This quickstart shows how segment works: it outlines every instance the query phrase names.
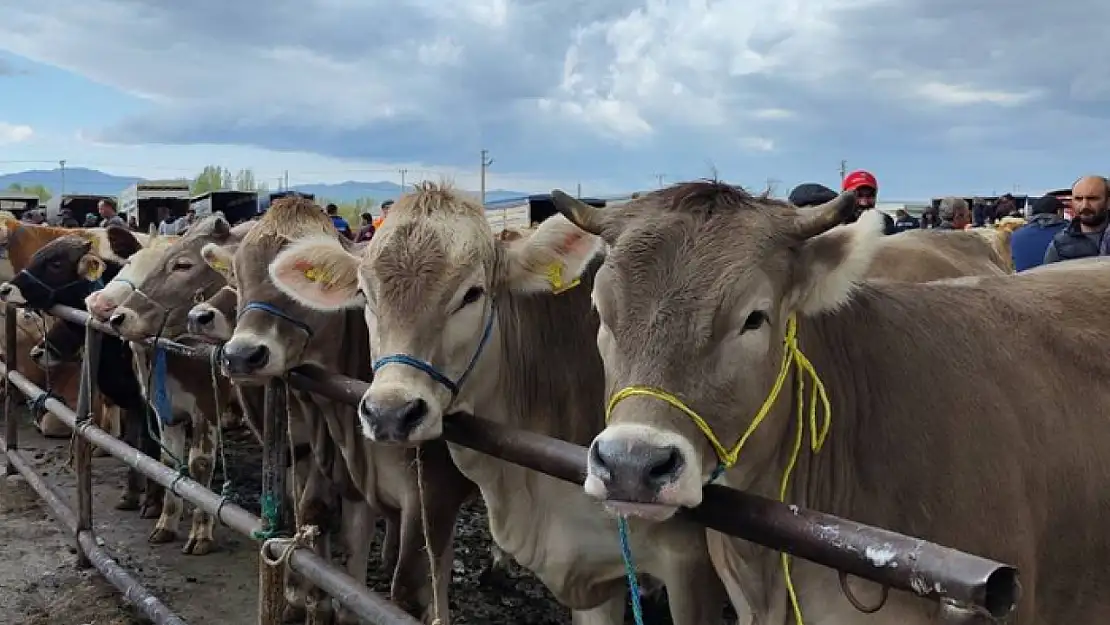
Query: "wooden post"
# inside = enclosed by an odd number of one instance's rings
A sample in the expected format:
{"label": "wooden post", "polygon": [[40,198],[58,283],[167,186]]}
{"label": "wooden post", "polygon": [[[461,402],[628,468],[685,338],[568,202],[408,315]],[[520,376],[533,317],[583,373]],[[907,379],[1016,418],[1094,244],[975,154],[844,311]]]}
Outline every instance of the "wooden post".
{"label": "wooden post", "polygon": [[[77,420],[76,425],[78,429],[92,418],[93,397],[97,390],[97,378],[102,334],[91,327],[86,327],[85,335],[84,354],[76,412]],[[92,446],[89,440],[82,436],[76,436],[74,442],[74,468],[77,478],[77,537],[84,531],[92,531]],[[92,565],[80,543],[77,544],[77,564],[79,568],[87,568]]]}
{"label": "wooden post", "polygon": [[[14,306],[5,305],[5,364],[9,372],[16,370],[18,357],[17,338],[17,317],[18,311]],[[5,377],[4,383],[5,391],[5,406],[4,410],[5,422],[5,440],[8,450],[15,451],[18,447],[18,418],[12,411],[15,394],[19,392]],[[6,475],[14,475],[18,473],[12,463],[6,463]]]}
{"label": "wooden post", "polygon": [[[273,537],[290,529],[292,524],[286,511],[292,508],[281,503],[285,494],[286,458],[288,450],[287,430],[287,388],[284,380],[275,378],[268,383],[265,396],[263,422],[263,457],[261,505],[264,537]],[[258,625],[280,625],[285,605],[284,590],[284,567],[272,566],[267,563],[261,548],[259,554],[259,598]],[[275,558],[281,554],[273,554]]]}

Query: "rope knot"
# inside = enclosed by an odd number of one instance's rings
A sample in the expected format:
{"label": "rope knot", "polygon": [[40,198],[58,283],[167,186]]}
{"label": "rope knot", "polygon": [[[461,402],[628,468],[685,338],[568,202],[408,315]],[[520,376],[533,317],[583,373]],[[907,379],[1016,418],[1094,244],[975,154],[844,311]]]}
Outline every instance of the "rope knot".
{"label": "rope knot", "polygon": [[[260,556],[267,565],[275,567],[286,565],[293,552],[299,548],[313,549],[316,541],[320,534],[319,528],[315,525],[306,525],[297,529],[293,537],[289,538],[279,537],[272,537],[265,540],[262,545]],[[280,554],[276,557],[269,556],[271,548]]]}

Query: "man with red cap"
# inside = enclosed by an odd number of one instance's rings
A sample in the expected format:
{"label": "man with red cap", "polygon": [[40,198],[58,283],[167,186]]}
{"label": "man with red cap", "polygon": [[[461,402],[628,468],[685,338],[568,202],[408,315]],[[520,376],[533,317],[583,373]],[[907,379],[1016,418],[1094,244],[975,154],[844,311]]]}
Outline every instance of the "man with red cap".
{"label": "man with red cap", "polygon": [[[866,210],[875,208],[878,187],[877,180],[872,173],[862,170],[856,170],[846,175],[842,183],[842,190],[854,192],[856,200],[856,214],[846,221],[850,223],[855,221]],[[884,234],[893,234],[897,232],[894,221],[890,216],[883,213],[884,223]]]}

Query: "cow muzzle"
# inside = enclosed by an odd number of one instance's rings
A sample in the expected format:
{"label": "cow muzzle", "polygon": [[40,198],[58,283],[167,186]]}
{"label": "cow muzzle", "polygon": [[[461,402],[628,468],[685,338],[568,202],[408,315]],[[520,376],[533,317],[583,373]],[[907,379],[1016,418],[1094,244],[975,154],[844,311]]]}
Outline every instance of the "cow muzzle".
{"label": "cow muzzle", "polygon": [[221,363],[226,373],[231,377],[247,377],[263,375],[273,359],[270,347],[263,341],[235,338],[226,343],[222,352]]}
{"label": "cow muzzle", "polygon": [[62,364],[63,360],[50,345],[39,344],[35,346],[30,350],[29,355],[32,361],[35,365],[44,370],[52,368]]}
{"label": "cow muzzle", "polygon": [[608,428],[596,437],[589,447],[587,473],[584,488],[587,494],[606,503],[607,508],[619,514],[661,521],[673,515],[679,507],[699,505],[701,498],[701,485],[696,461],[697,453],[687,441],[679,435],[639,425],[616,425]]}
{"label": "cow muzzle", "polygon": [[219,339],[226,339],[230,337],[216,336],[216,326],[217,312],[215,308],[209,305],[203,303],[196,306],[189,311],[187,318],[187,331],[191,334]]}
{"label": "cow muzzle", "polygon": [[0,285],[0,302],[16,305],[22,305],[27,303],[20,290],[18,287],[10,282],[6,282]]}
{"label": "cow muzzle", "polygon": [[373,397],[369,390],[360,401],[358,409],[363,435],[370,440],[381,443],[406,444],[414,444],[438,438],[441,433],[441,419],[433,419],[433,409],[425,399],[398,393],[390,393],[385,397]]}

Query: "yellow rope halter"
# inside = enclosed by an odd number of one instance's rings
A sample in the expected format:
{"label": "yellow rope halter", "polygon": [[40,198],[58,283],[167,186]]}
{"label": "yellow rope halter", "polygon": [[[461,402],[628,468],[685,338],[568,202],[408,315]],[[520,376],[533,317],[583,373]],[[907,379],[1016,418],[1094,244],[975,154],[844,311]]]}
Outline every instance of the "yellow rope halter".
{"label": "yellow rope halter", "polygon": [[[792,314],[788,319],[784,342],[784,356],[780,370],[771,390],[746,431],[731,448],[726,448],[716,436],[708,422],[675,395],[657,388],[633,385],[623,388],[611,397],[606,408],[606,423],[608,423],[616,404],[632,396],[646,396],[665,402],[690,418],[714,448],[722,468],[731,468],[737,463],[742,448],[770,413],[781,393],[793,366],[796,370],[798,427],[791,456],[781,478],[779,500],[785,502],[791,476],[799,458],[803,441],[805,426],[808,420],[811,441],[810,446],[814,453],[819,452],[827,437],[831,423],[831,407],[824,385],[811,362],[799,348],[797,336],[797,317]],[[797,625],[805,624],[790,573],[790,555],[783,553],[781,557],[786,588]],[[807,377],[812,381],[812,392],[807,412],[804,394]],[[822,408],[820,425],[818,425],[818,403]]]}

